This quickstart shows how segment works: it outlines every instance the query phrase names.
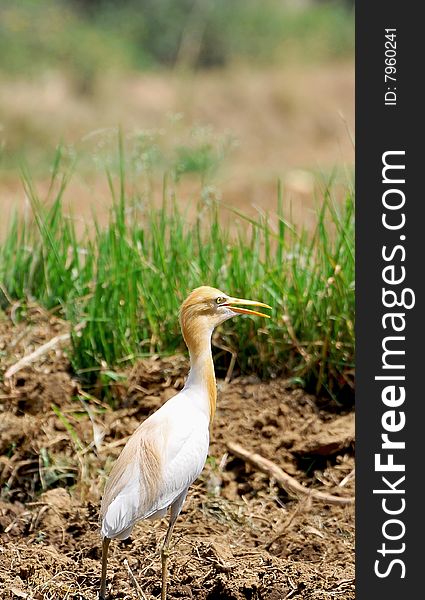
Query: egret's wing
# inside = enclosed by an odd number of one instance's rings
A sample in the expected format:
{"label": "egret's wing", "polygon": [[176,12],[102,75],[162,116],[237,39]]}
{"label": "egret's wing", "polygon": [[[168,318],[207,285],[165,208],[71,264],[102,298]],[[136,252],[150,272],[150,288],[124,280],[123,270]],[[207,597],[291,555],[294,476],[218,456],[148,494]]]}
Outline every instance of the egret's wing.
{"label": "egret's wing", "polygon": [[[160,458],[156,446],[158,444],[152,444],[151,435],[147,435],[150,429],[146,427],[147,421],[138,427],[127,442],[112,469],[105,487],[104,493],[101,506],[101,517],[103,518],[107,509],[117,496],[140,480],[140,471],[142,467],[143,479],[146,479],[146,489],[144,495],[148,501],[151,489],[153,490],[153,481],[160,468],[159,463]],[[157,439],[161,433],[161,428],[158,428]],[[161,442],[158,438],[156,442]]]}
{"label": "egret's wing", "polygon": [[132,527],[138,520],[147,518],[168,507],[198,476],[204,466],[208,447],[208,428],[199,422],[199,416],[192,412],[189,416],[171,401],[167,410],[160,409],[140,426],[129,439],[113,468],[106,485],[101,507],[102,533],[108,537],[116,537],[122,532]]}
{"label": "egret's wing", "polygon": [[115,537],[121,532],[127,529],[137,520],[138,515],[148,511],[154,500],[156,488],[156,480],[160,469],[158,452],[156,446],[151,443],[150,436],[145,435],[143,424],[133,433],[122,451],[112,469],[106,485],[101,504],[102,534],[108,537]]}

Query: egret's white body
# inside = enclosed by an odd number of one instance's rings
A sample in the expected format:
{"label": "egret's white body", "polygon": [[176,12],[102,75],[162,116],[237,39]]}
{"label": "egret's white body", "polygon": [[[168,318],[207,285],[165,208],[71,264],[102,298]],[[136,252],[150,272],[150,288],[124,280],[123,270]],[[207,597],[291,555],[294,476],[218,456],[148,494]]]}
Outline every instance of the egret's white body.
{"label": "egret's white body", "polygon": [[[183,503],[189,487],[199,476],[205,464],[209,443],[209,406],[207,393],[188,384],[183,390],[167,402],[138,427],[129,441],[120,459],[127,462],[121,476],[120,485],[114,500],[110,503],[103,516],[101,533],[102,537],[124,539],[130,536],[132,528],[139,520],[161,518],[166,514],[167,509],[179,499]],[[149,445],[154,445],[160,459],[154,498],[149,498],[149,484],[144,477],[144,461],[147,452],[143,449],[147,440]]]}
{"label": "egret's white body", "polygon": [[180,512],[190,486],[201,473],[207,457],[209,442],[209,427],[215,411],[217,393],[211,349],[211,337],[215,326],[238,313],[267,316],[237,305],[268,306],[260,302],[231,298],[219,290],[204,286],[193,291],[183,303],[180,314],[182,332],[190,354],[191,368],[185,387],[141,424],[127,442],[111,472],[105,488],[101,508],[103,547],[100,598],[105,598],[106,586],[106,571],[108,546],[111,539],[125,539],[129,537],[135,524],[140,520],[164,517],[170,507],[170,522],[162,550],[162,600],[166,599],[166,588],[168,545],[175,522]]}

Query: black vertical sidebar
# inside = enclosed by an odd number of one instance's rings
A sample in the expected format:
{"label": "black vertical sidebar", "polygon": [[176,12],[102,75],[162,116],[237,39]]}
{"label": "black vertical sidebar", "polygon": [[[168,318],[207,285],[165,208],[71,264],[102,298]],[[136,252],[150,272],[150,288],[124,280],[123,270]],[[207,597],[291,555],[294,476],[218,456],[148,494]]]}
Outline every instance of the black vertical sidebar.
{"label": "black vertical sidebar", "polygon": [[[356,4],[356,333],[357,338],[356,405],[356,599],[361,600],[404,600],[423,597],[425,520],[424,476],[425,464],[425,341],[423,281],[425,277],[425,223],[423,207],[425,199],[424,101],[422,97],[424,66],[424,25],[419,13],[420,3],[394,1],[370,2],[359,0]],[[388,307],[384,306],[383,289],[395,292],[385,296]],[[376,470],[375,459],[377,453],[381,470]],[[390,166],[383,174],[386,161]],[[388,448],[381,448],[386,439]]]}

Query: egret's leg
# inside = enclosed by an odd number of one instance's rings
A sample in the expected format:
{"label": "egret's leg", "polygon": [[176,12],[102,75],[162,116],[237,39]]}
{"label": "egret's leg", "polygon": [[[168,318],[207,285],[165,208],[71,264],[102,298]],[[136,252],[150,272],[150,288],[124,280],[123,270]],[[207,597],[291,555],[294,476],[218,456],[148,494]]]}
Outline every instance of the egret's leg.
{"label": "egret's leg", "polygon": [[102,564],[101,583],[100,587],[99,600],[106,600],[106,581],[107,565],[108,549],[110,541],[110,538],[104,537],[102,545]]}
{"label": "egret's leg", "polygon": [[169,549],[169,544],[176,520],[181,511],[181,509],[187,494],[187,488],[175,501],[171,506],[170,520],[169,525],[161,551],[162,569],[162,579],[161,600],[166,600],[167,592],[168,567]]}
{"label": "egret's leg", "polygon": [[162,579],[161,600],[166,600],[167,592],[168,567],[169,551],[169,543],[178,514],[174,519],[170,519],[170,521],[166,536],[161,550],[162,570]]}

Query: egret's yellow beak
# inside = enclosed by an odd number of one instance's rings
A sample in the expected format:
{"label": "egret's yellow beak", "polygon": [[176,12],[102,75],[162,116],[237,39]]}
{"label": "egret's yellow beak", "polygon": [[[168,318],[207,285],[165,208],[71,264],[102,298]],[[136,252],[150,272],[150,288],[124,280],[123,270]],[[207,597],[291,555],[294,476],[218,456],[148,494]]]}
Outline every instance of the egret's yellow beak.
{"label": "egret's yellow beak", "polygon": [[224,306],[228,306],[230,309],[236,313],[253,315],[268,318],[271,316],[256,311],[245,308],[240,308],[240,306],[256,306],[271,309],[272,307],[266,304],[257,301],[235,298],[229,298]]}

